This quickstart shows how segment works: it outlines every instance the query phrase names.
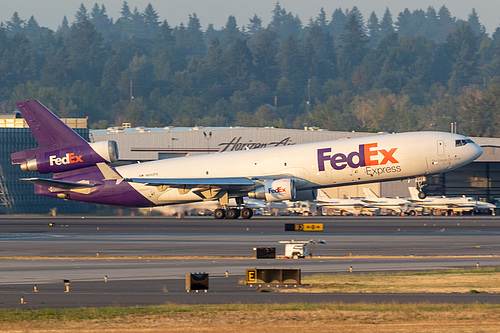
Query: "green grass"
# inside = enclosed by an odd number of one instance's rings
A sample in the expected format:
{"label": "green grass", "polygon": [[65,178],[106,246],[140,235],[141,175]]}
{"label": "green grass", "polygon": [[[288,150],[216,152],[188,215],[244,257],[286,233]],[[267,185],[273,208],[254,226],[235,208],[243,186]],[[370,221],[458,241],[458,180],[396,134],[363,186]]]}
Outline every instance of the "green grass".
{"label": "green grass", "polygon": [[375,312],[400,313],[423,312],[447,312],[451,311],[482,312],[495,312],[500,310],[500,304],[431,304],[427,303],[411,304],[387,303],[378,304],[372,303],[343,304],[335,303],[319,303],[315,304],[297,303],[289,304],[233,304],[211,305],[188,305],[170,304],[155,306],[117,307],[85,308],[57,309],[50,308],[35,310],[0,309],[0,323],[8,323],[39,321],[37,322],[63,321],[108,320],[123,317],[140,317],[146,315],[167,315],[171,313],[200,313],[208,312],[212,313],[223,312],[280,312],[309,311],[325,310],[332,311]]}

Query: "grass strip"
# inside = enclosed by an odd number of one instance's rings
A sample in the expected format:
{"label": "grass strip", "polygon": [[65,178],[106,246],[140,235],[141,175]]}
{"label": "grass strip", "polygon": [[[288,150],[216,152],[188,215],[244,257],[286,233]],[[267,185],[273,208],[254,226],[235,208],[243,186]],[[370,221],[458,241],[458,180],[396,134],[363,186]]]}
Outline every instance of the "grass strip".
{"label": "grass strip", "polygon": [[63,321],[106,320],[127,317],[139,317],[147,315],[163,315],[189,313],[191,314],[210,313],[214,316],[234,312],[242,313],[249,312],[265,313],[286,312],[302,312],[329,311],[333,312],[344,311],[352,312],[397,313],[410,317],[415,313],[435,313],[454,312],[456,316],[476,314],[490,315],[494,314],[496,319],[500,319],[500,304],[450,304],[446,303],[440,304],[422,303],[410,304],[388,303],[358,303],[354,304],[332,303],[291,303],[287,304],[219,304],[215,305],[205,304],[192,305],[174,304],[168,304],[156,306],[114,307],[84,308],[67,308],[57,309],[51,308],[31,310],[9,309],[0,309],[0,323],[8,323],[37,321],[41,322],[56,321]]}
{"label": "grass strip", "polygon": [[316,292],[349,293],[478,293],[482,292],[489,293],[500,293],[500,267],[485,267],[487,268],[444,270],[421,272],[372,273],[368,274],[341,274],[333,275],[321,274],[302,277],[302,286],[298,288],[283,289],[281,288],[273,288],[272,291],[291,292],[299,292],[312,293]]}

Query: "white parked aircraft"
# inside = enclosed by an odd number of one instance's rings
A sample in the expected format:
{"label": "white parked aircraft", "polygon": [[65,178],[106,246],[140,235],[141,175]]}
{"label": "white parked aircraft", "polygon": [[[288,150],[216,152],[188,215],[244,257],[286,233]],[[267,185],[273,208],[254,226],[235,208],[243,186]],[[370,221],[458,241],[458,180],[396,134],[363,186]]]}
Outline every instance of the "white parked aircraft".
{"label": "white parked aircraft", "polygon": [[494,214],[495,205],[487,202],[479,201],[471,197],[456,197],[436,196],[428,197],[424,199],[420,199],[418,196],[418,190],[414,187],[408,187],[411,197],[411,201],[419,206],[448,213],[449,214],[456,212],[460,213],[478,210],[489,209]]}
{"label": "white parked aircraft", "polygon": [[235,198],[239,206],[243,207],[243,198],[248,197],[271,202],[289,200],[313,200],[317,189],[352,184],[358,184],[410,178],[449,171],[469,163],[482,154],[482,148],[462,135],[438,132],[420,132],[378,135],[342,140],[338,140],[250,150],[174,158],[122,166],[113,168],[107,165],[119,159],[115,141],[88,143],[40,103],[32,100],[16,103],[40,147],[11,154],[12,163],[21,165],[22,170],[48,174],[53,173],[53,179],[37,178],[24,179],[35,184],[35,193],[63,199],[103,204],[138,207],[149,207],[201,201],[217,201],[222,208],[214,210],[214,218],[250,218],[253,210],[246,208],[229,208],[229,198]]}
{"label": "white parked aircraft", "polygon": [[325,207],[332,207],[351,214],[355,215],[359,215],[365,212],[371,213],[379,209],[379,208],[371,205],[365,202],[363,198],[346,198],[340,199],[330,198],[321,188],[318,192],[316,201],[318,206]]}
{"label": "white parked aircraft", "polygon": [[375,194],[371,189],[367,188],[363,188],[365,199],[362,201],[374,207],[382,208],[387,209],[393,211],[398,214],[401,214],[404,208],[404,206],[409,204],[410,202],[409,200],[400,198],[399,197],[395,198],[390,198],[380,197]]}

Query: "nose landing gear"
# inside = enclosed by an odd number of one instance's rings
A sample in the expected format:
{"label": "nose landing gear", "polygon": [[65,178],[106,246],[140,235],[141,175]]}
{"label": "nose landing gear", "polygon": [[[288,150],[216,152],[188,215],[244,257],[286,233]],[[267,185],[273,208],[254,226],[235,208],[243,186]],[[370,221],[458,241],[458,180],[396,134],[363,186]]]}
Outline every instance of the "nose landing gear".
{"label": "nose landing gear", "polygon": [[426,188],[427,184],[425,182],[427,177],[423,176],[422,177],[418,177],[415,179],[416,183],[416,188],[418,191],[418,198],[423,200],[424,199],[427,197]]}

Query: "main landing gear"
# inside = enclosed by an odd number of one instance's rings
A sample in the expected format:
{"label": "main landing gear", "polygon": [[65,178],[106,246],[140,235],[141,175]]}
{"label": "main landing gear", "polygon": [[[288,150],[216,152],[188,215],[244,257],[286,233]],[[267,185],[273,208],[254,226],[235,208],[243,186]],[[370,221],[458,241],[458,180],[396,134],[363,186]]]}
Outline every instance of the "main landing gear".
{"label": "main landing gear", "polygon": [[240,217],[240,216],[244,219],[249,219],[253,216],[253,212],[252,209],[248,208],[241,208],[243,209],[235,208],[229,208],[225,209],[219,208],[214,211],[213,216],[216,219],[236,219]]}

